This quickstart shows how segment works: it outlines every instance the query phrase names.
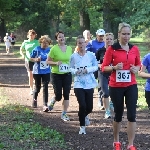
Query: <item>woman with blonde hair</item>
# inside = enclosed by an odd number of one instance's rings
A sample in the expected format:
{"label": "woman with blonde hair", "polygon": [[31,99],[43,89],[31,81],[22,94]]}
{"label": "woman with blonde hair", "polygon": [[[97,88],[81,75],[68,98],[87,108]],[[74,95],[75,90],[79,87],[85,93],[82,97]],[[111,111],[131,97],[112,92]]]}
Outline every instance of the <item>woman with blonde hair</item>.
{"label": "woman with blonde hair", "polygon": [[138,97],[138,90],[137,85],[136,78],[135,74],[139,71],[141,64],[140,57],[140,53],[138,47],[134,45],[131,45],[129,42],[131,35],[131,28],[129,24],[123,22],[119,24],[118,31],[118,36],[119,42],[115,43],[107,49],[104,58],[102,65],[102,71],[105,72],[111,72],[109,83],[109,92],[111,99],[113,103],[115,116],[114,117],[113,128],[114,140],[113,147],[114,145],[114,150],[121,150],[121,144],[119,140],[119,134],[121,127],[122,116],[124,111],[124,99],[126,104],[127,112],[127,129],[128,141],[127,150],[136,150],[135,146],[133,144],[135,136],[136,124],[136,105]]}
{"label": "woman with blonde hair", "polygon": [[38,93],[40,92],[41,86],[41,81],[43,85],[43,110],[44,112],[48,112],[48,105],[47,107],[48,99],[48,86],[50,79],[50,67],[46,62],[49,51],[50,53],[50,48],[49,46],[51,43],[52,42],[50,38],[46,35],[45,36],[41,36],[39,39],[40,46],[35,47],[30,55],[30,59],[33,63],[34,61],[33,70],[33,77],[35,81],[35,87],[33,95],[33,101],[32,105],[35,109],[37,106],[37,101]]}
{"label": "woman with blonde hair", "polygon": [[102,95],[103,105],[105,109],[105,119],[111,118],[111,114],[109,104],[110,104],[109,101],[109,91],[108,84],[110,73],[105,73],[101,71],[101,64],[102,66],[104,56],[106,51],[109,46],[113,45],[114,41],[114,37],[113,33],[106,33],[104,37],[105,46],[99,49],[98,50],[96,53],[96,58],[99,63],[98,66],[99,66],[98,73],[99,86],[100,90],[99,92],[102,92]]}
{"label": "woman with blonde hair", "polygon": [[38,40],[35,39],[37,35],[35,31],[32,29],[28,31],[27,36],[28,40],[24,40],[24,41],[21,46],[20,49],[20,53],[23,59],[24,57],[25,59],[25,66],[27,70],[29,79],[30,93],[30,95],[33,95],[33,74],[32,74],[34,62],[30,61],[30,54],[35,47],[38,46],[39,46],[39,44]]}

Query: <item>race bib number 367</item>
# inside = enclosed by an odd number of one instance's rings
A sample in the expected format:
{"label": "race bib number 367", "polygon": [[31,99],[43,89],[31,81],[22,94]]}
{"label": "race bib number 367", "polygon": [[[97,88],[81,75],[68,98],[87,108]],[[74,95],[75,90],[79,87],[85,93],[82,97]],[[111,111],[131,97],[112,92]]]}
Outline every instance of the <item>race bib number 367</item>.
{"label": "race bib number 367", "polygon": [[116,70],[116,82],[131,82],[131,75],[130,70]]}

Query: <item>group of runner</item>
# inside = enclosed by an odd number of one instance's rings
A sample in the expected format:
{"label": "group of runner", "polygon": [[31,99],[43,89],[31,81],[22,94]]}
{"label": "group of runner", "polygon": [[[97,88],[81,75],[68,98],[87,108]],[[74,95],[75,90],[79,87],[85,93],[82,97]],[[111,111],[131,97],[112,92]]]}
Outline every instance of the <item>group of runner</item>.
{"label": "group of runner", "polygon": [[10,50],[10,46],[13,50],[15,44],[16,38],[16,37],[13,32],[12,34],[11,32],[10,36],[7,32],[6,35],[3,40],[4,40],[4,41],[6,48],[6,54],[9,54]]}
{"label": "group of runner", "polygon": [[[49,46],[52,41],[47,35],[41,36],[39,41],[35,39],[36,33],[32,28],[27,34],[28,40],[24,41],[20,49],[20,53],[25,60],[25,65],[27,69],[29,80],[30,92],[33,96],[33,101],[32,106],[36,109],[38,100],[37,98],[41,88],[41,80],[43,85],[43,111],[45,112],[52,111],[55,103],[61,101],[63,94],[62,110],[61,119],[65,121],[70,121],[67,111],[69,106],[69,97],[72,81],[72,74],[74,78],[74,92],[79,104],[79,111],[78,113],[80,125],[79,134],[86,134],[86,126],[90,125],[90,119],[88,115],[92,112],[93,106],[93,98],[94,88],[98,85],[96,79],[98,79],[99,87],[100,99],[99,103],[105,108],[105,118],[111,118],[110,107],[113,102],[114,117],[113,126],[114,142],[113,144],[114,150],[121,150],[121,144],[119,140],[119,134],[121,126],[122,117],[124,110],[124,104],[126,104],[127,112],[127,121],[128,119],[127,128],[128,142],[127,150],[136,150],[133,144],[135,136],[136,124],[136,105],[138,97],[138,90],[135,75],[137,72],[141,77],[150,78],[150,71],[149,66],[150,56],[146,55],[143,61],[142,69],[140,70],[141,65],[140,58],[140,53],[138,47],[129,43],[131,35],[131,28],[129,24],[125,23],[120,23],[118,29],[118,41],[114,44],[114,37],[113,33],[107,33],[102,29],[97,30],[96,35],[96,39],[92,40],[90,34],[90,30],[85,30],[82,35],[78,36],[76,40],[76,47],[74,53],[71,47],[65,44],[65,36],[63,32],[59,31],[55,34],[55,38],[58,44],[54,45],[51,49]],[[48,85],[50,80],[50,76],[54,91],[54,96],[48,103]],[[146,86],[146,98],[149,108],[150,88],[149,80],[148,78]],[[33,88],[33,77],[35,84],[35,88]],[[149,73],[144,73],[146,68]]]}

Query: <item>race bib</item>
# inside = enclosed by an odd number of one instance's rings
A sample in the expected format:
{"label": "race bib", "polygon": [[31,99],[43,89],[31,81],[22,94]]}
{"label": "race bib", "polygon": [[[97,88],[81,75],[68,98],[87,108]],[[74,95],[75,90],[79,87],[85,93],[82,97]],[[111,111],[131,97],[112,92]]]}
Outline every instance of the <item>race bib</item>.
{"label": "race bib", "polygon": [[45,69],[49,67],[49,65],[45,62],[47,61],[40,61],[40,69]]}
{"label": "race bib", "polygon": [[116,70],[116,82],[131,82],[131,75],[130,70]]}
{"label": "race bib", "polygon": [[69,72],[69,68],[68,64],[63,64],[59,65],[59,72]]}
{"label": "race bib", "polygon": [[83,67],[81,67],[77,68],[78,72],[78,75],[82,75],[85,74],[84,71],[85,70],[87,66]]}

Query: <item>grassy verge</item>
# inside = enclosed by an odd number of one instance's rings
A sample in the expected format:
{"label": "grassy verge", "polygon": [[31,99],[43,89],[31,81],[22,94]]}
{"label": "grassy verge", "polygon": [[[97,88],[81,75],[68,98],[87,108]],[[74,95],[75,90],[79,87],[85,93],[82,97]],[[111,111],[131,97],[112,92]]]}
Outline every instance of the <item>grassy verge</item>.
{"label": "grassy verge", "polygon": [[[146,81],[147,80],[140,77],[139,78],[137,74],[136,77],[138,85],[138,103],[139,109],[147,109],[147,104],[145,98],[145,92],[144,88]],[[137,44],[140,50],[141,59],[142,61],[142,59],[149,51],[147,47],[145,46],[143,46],[142,41],[141,43],[142,39],[136,40],[138,39],[132,39],[138,41],[139,41],[141,42]]]}
{"label": "grassy verge", "polygon": [[[30,109],[26,107],[18,105],[14,105],[8,104],[6,102],[6,97],[2,96],[0,96],[0,149],[21,150],[32,149],[30,150],[37,149],[67,149],[66,144],[65,146],[64,136],[55,130],[48,128],[46,128],[41,125],[37,122],[34,122],[33,115],[33,111]],[[0,95],[2,95],[2,91],[0,91]]]}

